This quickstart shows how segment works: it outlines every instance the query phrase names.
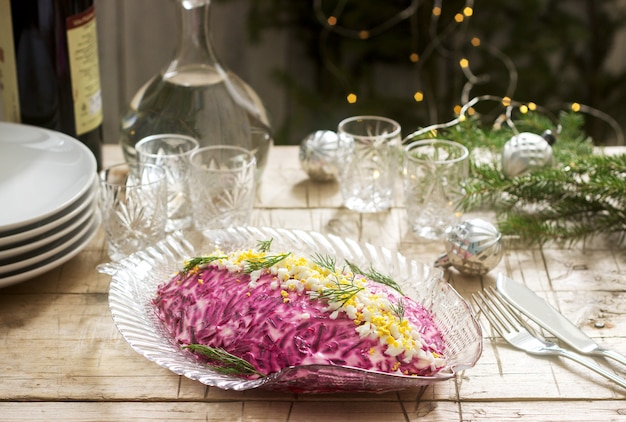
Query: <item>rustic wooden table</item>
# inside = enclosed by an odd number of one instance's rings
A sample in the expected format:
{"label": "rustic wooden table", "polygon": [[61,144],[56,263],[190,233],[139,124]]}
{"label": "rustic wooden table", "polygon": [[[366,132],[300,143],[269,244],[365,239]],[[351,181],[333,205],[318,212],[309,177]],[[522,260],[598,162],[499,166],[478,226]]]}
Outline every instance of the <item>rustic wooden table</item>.
{"label": "rustic wooden table", "polygon": [[[60,267],[31,280],[0,289],[0,361],[3,369],[0,385],[0,421],[44,420],[83,421],[167,420],[238,421],[482,421],[626,421],[626,391],[571,361],[532,357],[509,347],[484,321],[484,353],[475,367],[461,372],[456,379],[421,388],[386,394],[345,394],[299,395],[260,391],[233,392],[205,386],[165,370],[134,352],[117,331],[108,310],[108,276],[95,272],[96,264],[107,261],[103,236],[100,232],[82,252]],[[444,276],[467,299],[473,292],[493,284],[499,270],[530,286],[603,344],[626,355],[626,257],[624,248],[615,249],[601,242],[567,248],[516,249],[507,247],[504,258],[496,269],[484,277],[465,277],[451,269]],[[408,231],[400,197],[391,211],[374,214],[357,214],[342,208],[337,185],[312,183],[300,168],[297,147],[274,147],[254,210],[253,225],[303,229],[330,233],[399,250],[410,258],[430,263],[442,252],[442,245],[417,239]],[[105,146],[105,165],[123,160],[118,146]],[[601,360],[606,367],[626,377],[626,367]]]}

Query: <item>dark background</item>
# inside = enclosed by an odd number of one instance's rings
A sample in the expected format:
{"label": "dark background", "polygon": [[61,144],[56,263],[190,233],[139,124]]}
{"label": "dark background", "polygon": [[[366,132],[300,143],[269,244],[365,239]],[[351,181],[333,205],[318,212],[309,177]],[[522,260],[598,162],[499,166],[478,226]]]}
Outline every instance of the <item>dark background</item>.
{"label": "dark background", "polygon": [[[272,117],[276,144],[299,144],[304,136],[316,130],[334,128],[343,117],[359,114],[379,114],[399,120],[405,135],[421,127],[455,118],[455,107],[478,95],[508,96],[517,101],[537,103],[550,117],[570,108],[572,101],[587,106],[590,113],[585,113],[586,129],[598,145],[613,145],[619,137],[606,119],[612,119],[623,130],[626,124],[625,0],[480,0],[476,1],[346,0],[213,0],[211,33],[219,59],[254,88],[264,101]],[[173,59],[178,29],[173,0],[99,0],[97,4],[105,107],[105,131],[107,142],[115,142],[118,118],[139,86]],[[485,101],[475,106],[486,124],[491,124],[503,109],[497,102]],[[333,29],[323,24],[329,16],[337,16],[337,24]],[[464,73],[459,62],[467,58],[471,75]],[[357,103],[349,104],[345,98],[350,92],[357,95]],[[358,38],[359,30],[370,30],[369,39]],[[423,100],[417,103],[413,97],[416,91],[423,92]],[[470,17],[462,13],[468,4],[472,6]],[[432,9],[439,5],[442,14],[435,16]],[[454,21],[458,14],[464,15],[460,23]],[[411,61],[412,53],[418,54],[419,60]],[[478,46],[471,45],[474,39],[481,40]]]}

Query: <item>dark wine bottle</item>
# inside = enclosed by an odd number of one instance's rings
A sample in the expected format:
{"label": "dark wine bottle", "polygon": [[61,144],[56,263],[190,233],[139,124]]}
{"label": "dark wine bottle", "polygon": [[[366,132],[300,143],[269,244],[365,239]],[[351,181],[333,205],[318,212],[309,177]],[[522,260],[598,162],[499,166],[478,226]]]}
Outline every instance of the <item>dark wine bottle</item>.
{"label": "dark wine bottle", "polygon": [[102,124],[102,106],[94,0],[0,0],[0,91],[1,95],[0,120],[34,125],[62,132],[80,140],[92,151],[100,169],[101,165]]}

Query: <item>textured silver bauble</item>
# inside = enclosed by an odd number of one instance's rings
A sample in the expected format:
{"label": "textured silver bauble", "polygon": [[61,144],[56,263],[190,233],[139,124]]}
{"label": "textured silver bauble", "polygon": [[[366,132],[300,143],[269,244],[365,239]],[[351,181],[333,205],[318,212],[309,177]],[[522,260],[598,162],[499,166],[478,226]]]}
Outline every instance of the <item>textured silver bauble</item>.
{"label": "textured silver bauble", "polygon": [[497,266],[501,259],[503,254],[500,232],[490,223],[484,220],[476,218],[467,220],[458,224],[451,226],[446,230],[444,242],[446,252],[437,259],[435,266],[446,268],[452,266],[460,272],[469,275],[484,275]]}
{"label": "textured silver bauble", "polygon": [[505,176],[510,177],[514,177],[536,169],[551,166],[553,162],[553,154],[550,142],[543,136],[528,132],[523,132],[514,136],[505,143],[502,154],[502,171]]}
{"label": "textured silver bauble", "polygon": [[320,130],[306,136],[301,143],[299,156],[302,169],[307,173],[309,177],[313,180],[322,182],[336,180],[339,172],[340,161],[338,155],[338,136],[334,131],[326,130]]}

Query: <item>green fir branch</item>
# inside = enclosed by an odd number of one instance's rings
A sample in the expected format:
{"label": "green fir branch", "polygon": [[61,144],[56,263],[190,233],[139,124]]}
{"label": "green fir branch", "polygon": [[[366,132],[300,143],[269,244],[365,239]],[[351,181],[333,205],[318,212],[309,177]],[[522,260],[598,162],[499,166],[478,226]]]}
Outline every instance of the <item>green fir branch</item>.
{"label": "green fir branch", "polygon": [[[470,170],[470,177],[465,186],[465,195],[460,207],[466,211],[485,209],[495,210],[498,228],[504,236],[519,238],[522,242],[543,244],[548,241],[573,242],[590,238],[597,235],[616,235],[623,240],[626,235],[626,154],[610,156],[594,153],[594,145],[582,130],[583,117],[575,113],[561,113],[558,124],[562,128],[553,147],[555,166],[533,170],[517,177],[507,178],[501,172],[500,156],[504,138],[510,139],[512,133],[502,137],[503,130],[486,129],[482,130],[473,122],[465,122],[450,129],[450,133],[475,151],[487,151],[494,158],[488,161],[473,153]],[[548,125],[535,118],[536,113],[529,113],[522,121],[516,121],[516,129],[541,133]]]}

